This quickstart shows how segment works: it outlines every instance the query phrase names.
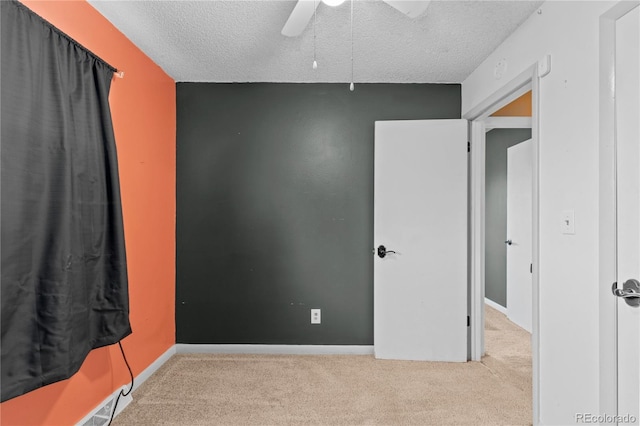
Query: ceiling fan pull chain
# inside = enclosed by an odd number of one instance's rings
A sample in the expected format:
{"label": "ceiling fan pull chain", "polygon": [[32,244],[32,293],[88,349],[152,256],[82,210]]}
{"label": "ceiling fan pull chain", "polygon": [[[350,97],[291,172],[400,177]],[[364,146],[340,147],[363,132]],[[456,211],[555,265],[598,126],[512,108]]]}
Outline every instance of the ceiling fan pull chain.
{"label": "ceiling fan pull chain", "polygon": [[314,20],[313,29],[314,33],[313,44],[313,63],[312,67],[315,71],[317,69],[316,52],[316,18],[317,0],[314,0]]}
{"label": "ceiling fan pull chain", "polygon": [[349,87],[350,91],[354,91],[355,87],[354,86],[353,78],[354,74],[353,59],[353,14],[354,0],[351,0],[351,14],[350,18],[351,34],[351,82]]}

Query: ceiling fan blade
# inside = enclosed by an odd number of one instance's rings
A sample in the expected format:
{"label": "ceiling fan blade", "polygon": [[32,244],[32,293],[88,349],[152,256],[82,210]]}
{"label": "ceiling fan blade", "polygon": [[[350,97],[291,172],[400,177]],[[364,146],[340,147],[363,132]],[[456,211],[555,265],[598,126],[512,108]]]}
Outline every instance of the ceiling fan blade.
{"label": "ceiling fan blade", "polygon": [[304,30],[313,16],[314,12],[321,0],[298,0],[289,18],[282,29],[282,35],[289,37],[295,37],[300,35]]}
{"label": "ceiling fan blade", "polygon": [[382,0],[386,3],[409,17],[414,19],[422,15],[427,9],[431,0]]}

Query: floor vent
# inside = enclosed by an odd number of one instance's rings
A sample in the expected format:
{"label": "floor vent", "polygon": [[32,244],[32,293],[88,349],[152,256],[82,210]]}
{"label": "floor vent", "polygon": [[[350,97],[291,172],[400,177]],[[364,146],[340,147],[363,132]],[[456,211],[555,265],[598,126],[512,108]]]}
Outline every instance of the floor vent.
{"label": "floor vent", "polygon": [[[78,424],[78,426],[104,426],[108,425],[110,419],[113,406],[121,389],[119,389],[109,397],[88,416],[85,418],[83,422]],[[120,396],[114,417],[118,415],[128,404],[132,402],[133,398],[131,394],[127,396]],[[125,392],[129,389],[130,385],[128,385],[122,388]]]}
{"label": "floor vent", "polygon": [[110,418],[111,412],[115,399],[111,398],[109,402],[101,408],[95,413],[94,413],[92,417],[87,420],[82,426],[103,426],[108,424]]}

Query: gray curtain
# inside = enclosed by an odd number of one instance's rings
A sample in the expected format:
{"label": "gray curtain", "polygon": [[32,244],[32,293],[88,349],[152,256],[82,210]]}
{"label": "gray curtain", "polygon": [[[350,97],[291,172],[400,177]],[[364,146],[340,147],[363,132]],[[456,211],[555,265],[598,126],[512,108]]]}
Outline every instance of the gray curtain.
{"label": "gray curtain", "polygon": [[48,384],[68,378],[76,373],[91,349],[115,343],[130,333],[126,261],[116,152],[108,99],[114,69],[21,4],[13,1],[1,1],[1,146],[1,243],[1,397],[3,401]]}

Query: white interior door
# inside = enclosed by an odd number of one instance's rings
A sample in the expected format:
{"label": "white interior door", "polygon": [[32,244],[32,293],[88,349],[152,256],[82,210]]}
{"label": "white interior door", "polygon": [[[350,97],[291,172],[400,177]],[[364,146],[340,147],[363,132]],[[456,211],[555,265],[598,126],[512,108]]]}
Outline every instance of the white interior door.
{"label": "white interior door", "polygon": [[[637,7],[616,21],[616,114],[617,174],[617,269],[618,288],[622,288],[628,279],[640,280],[640,113],[640,54],[640,8]],[[618,298],[618,416],[633,416],[637,425],[640,419],[640,307],[629,306],[623,298]]]}
{"label": "white interior door", "polygon": [[[380,121],[375,123],[374,254],[374,349],[376,358],[435,361],[467,361],[467,120],[419,120],[415,121]],[[383,258],[381,245],[389,251]]]}
{"label": "white interior door", "polygon": [[532,332],[532,276],[531,272],[532,252],[532,185],[533,143],[530,139],[507,149],[507,271],[506,275],[507,287],[507,316],[514,323],[528,331]]}

